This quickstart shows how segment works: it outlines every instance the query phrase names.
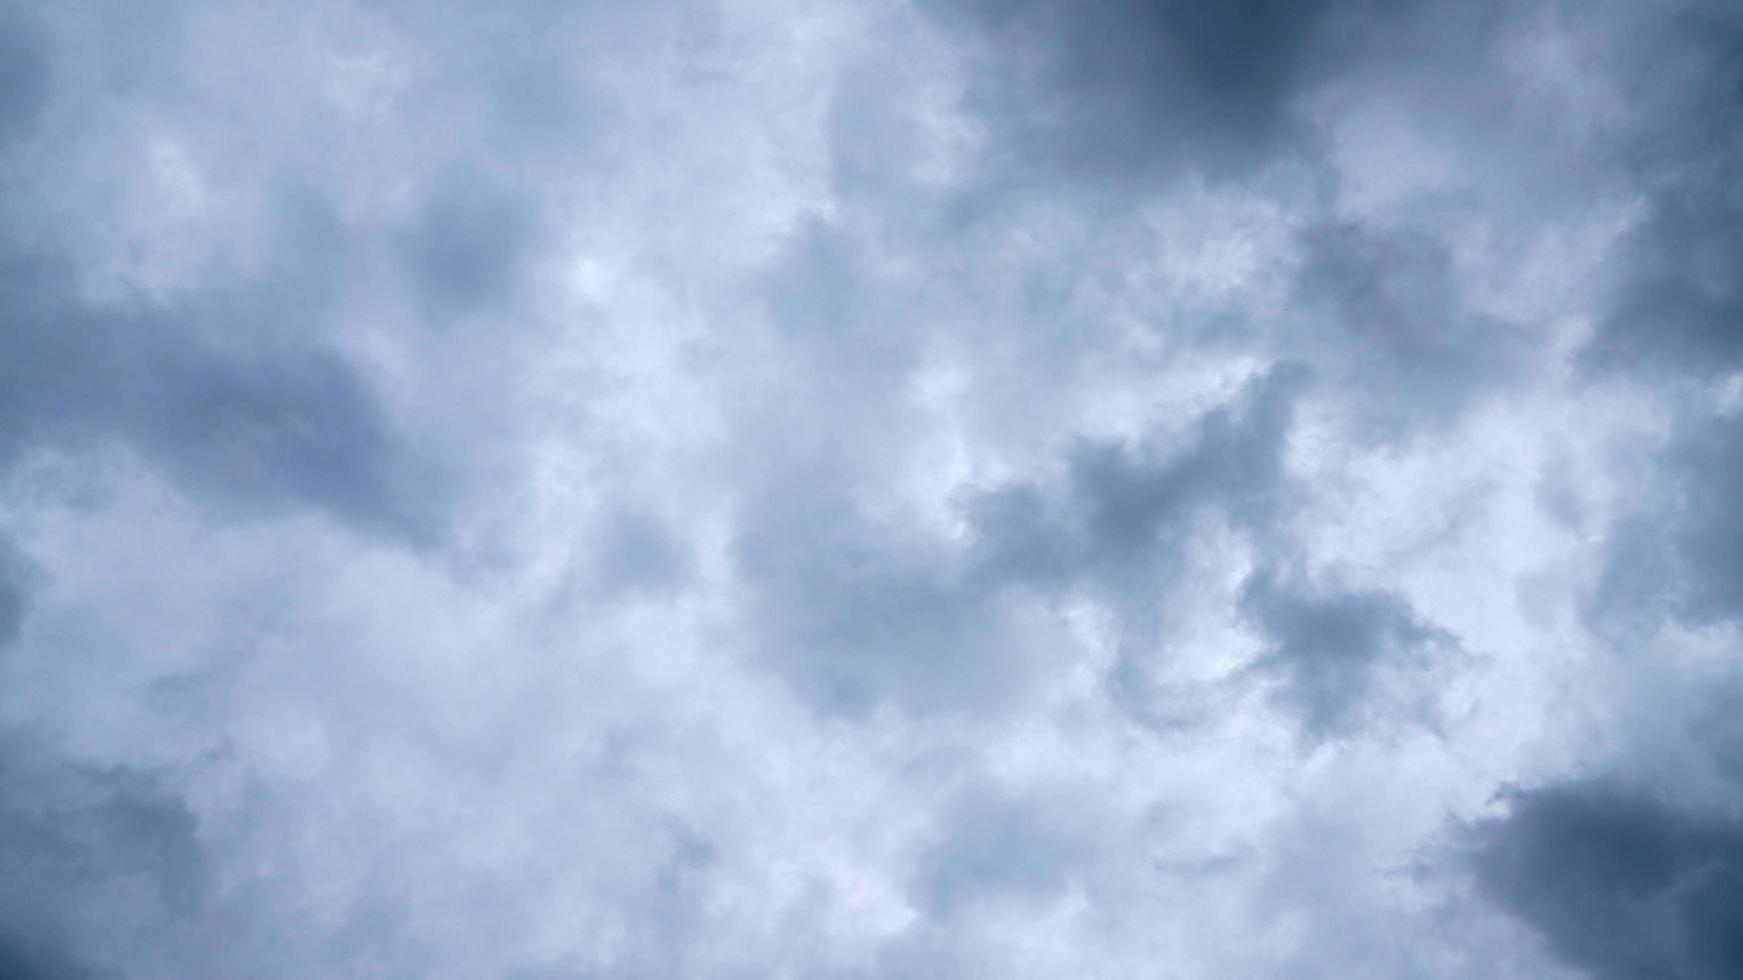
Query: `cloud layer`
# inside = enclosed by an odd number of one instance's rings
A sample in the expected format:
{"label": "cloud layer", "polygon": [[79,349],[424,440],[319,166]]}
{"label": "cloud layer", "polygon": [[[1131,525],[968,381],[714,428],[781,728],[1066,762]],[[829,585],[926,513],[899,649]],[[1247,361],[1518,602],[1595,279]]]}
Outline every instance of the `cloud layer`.
{"label": "cloud layer", "polygon": [[1725,978],[1743,973],[1743,672],[1735,665],[1743,610],[1743,127],[1743,19],[1725,2],[1011,2],[311,3],[0,4],[0,975],[11,977],[832,977]]}

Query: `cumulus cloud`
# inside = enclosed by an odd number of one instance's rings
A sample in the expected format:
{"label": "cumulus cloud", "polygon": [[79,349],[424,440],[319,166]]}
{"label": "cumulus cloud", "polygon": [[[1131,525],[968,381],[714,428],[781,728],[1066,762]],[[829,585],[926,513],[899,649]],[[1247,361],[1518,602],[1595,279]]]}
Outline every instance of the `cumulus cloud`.
{"label": "cumulus cloud", "polygon": [[0,975],[27,977],[1539,977],[1728,976],[1737,971],[1738,745],[1743,350],[1737,284],[1739,18],[1724,3],[1082,2],[683,0],[667,3],[23,4],[0,4]]}

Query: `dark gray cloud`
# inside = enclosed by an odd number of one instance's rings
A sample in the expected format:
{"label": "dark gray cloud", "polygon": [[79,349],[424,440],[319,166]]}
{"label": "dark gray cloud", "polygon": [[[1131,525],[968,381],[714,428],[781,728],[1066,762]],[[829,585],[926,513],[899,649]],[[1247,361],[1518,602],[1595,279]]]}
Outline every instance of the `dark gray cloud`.
{"label": "dark gray cloud", "polygon": [[1289,104],[1318,50],[1318,42],[1335,3],[1276,3],[1260,0],[1211,6],[1189,3],[1100,0],[1066,7],[1040,3],[970,2],[938,4],[947,16],[969,21],[993,49],[989,74],[976,82],[975,101],[1009,142],[1010,161],[1020,171],[1025,157],[1087,177],[1130,174],[1182,163],[1218,169],[1248,166],[1286,135]]}
{"label": "dark gray cloud", "polygon": [[0,358],[0,459],[10,460],[32,446],[74,444],[101,448],[114,440],[148,457],[195,491],[244,509],[295,503],[312,504],[343,518],[412,539],[427,538],[439,528],[442,487],[417,470],[436,471],[404,446],[363,378],[337,353],[273,336],[310,328],[317,311],[284,307],[271,290],[247,289],[194,303],[109,309],[68,301],[76,286],[65,264],[13,253],[0,273],[5,283],[7,332]]}
{"label": "dark gray cloud", "polygon": [[982,577],[1047,586],[1083,582],[1152,597],[1164,585],[1192,529],[1191,519],[1204,508],[1216,508],[1259,537],[1269,536],[1291,493],[1282,476],[1281,457],[1295,402],[1308,377],[1298,366],[1286,366],[1252,383],[1233,404],[1213,409],[1191,430],[1185,445],[1135,447],[1088,441],[1071,448],[1065,483],[1051,494],[1031,486],[1018,485],[987,492],[968,504],[976,534],[972,561]]}
{"label": "dark gray cloud", "polygon": [[[1177,584],[1186,549],[1205,511],[1220,513],[1248,535],[1260,566],[1241,591],[1240,609],[1266,639],[1269,648],[1251,667],[1279,684],[1279,699],[1314,738],[1374,728],[1372,689],[1381,673],[1406,688],[1389,706],[1432,726],[1434,672],[1447,666],[1459,647],[1453,635],[1420,619],[1406,599],[1382,589],[1317,588],[1291,567],[1300,554],[1287,525],[1302,490],[1283,473],[1282,458],[1296,401],[1311,381],[1306,370],[1291,365],[1253,383],[1235,404],[1209,412],[1186,447],[1148,457],[1115,445],[1083,445],[1073,453],[1065,492],[1051,498],[1030,487],[1009,487],[977,498],[972,508],[976,533],[972,560],[982,581],[1008,580],[1050,590],[1087,586],[1115,598],[1134,637],[1146,635],[1158,625],[1158,604]],[[1114,681],[1126,687],[1141,679],[1140,655],[1128,652]]]}
{"label": "dark gray cloud", "polygon": [[[127,101],[151,107],[155,119],[197,128],[222,111],[202,88],[199,22],[209,11],[169,4],[161,21],[117,14],[86,34],[77,19],[33,14],[29,30],[5,31],[6,43],[21,49],[7,70],[33,72],[30,98],[44,105],[28,146],[20,143],[0,181],[0,201],[9,220],[0,249],[0,317],[8,326],[0,347],[0,466],[29,450],[128,450],[195,493],[240,513],[308,505],[404,541],[429,543],[441,535],[457,472],[411,441],[384,407],[367,375],[342,348],[349,305],[371,292],[381,229],[360,227],[341,213],[333,189],[314,168],[274,167],[257,174],[259,227],[249,246],[260,254],[259,268],[219,262],[194,284],[164,289],[148,281],[96,286],[114,273],[97,247],[108,223],[134,221],[132,213],[104,215],[102,207],[132,205],[118,191],[142,176],[131,169],[86,205],[57,197],[74,185],[44,182],[46,160],[85,153],[94,136],[79,124]],[[462,186],[427,206],[408,247],[419,278],[452,309],[461,311],[509,284],[520,254],[519,212],[475,186]],[[255,91],[262,131],[272,124],[277,91]],[[219,129],[211,154],[230,152]]]}
{"label": "dark gray cloud", "polygon": [[[169,949],[140,946],[154,934],[168,943],[173,923],[196,908],[204,893],[206,869],[194,819],[183,802],[155,777],[124,769],[69,762],[22,737],[8,736],[0,745],[0,941],[0,968],[23,978],[100,977],[153,969]],[[100,947],[70,952],[63,948],[70,923],[99,923]]]}
{"label": "dark gray cloud", "polygon": [[39,937],[10,937],[0,933],[0,976],[10,980],[94,980],[101,975],[74,961],[62,951],[45,945]]}
{"label": "dark gray cloud", "polygon": [[985,48],[971,92],[973,106],[999,136],[997,171],[1020,181],[1038,173],[1094,181],[1192,171],[1216,177],[1243,175],[1271,162],[1313,152],[1314,132],[1295,112],[1298,99],[1315,85],[1365,62],[1449,62],[1463,67],[1483,58],[1494,30],[1488,4],[1473,4],[1456,13],[1411,0],[1316,0],[1294,3],[1253,0],[1213,5],[1174,0],[1094,0],[1067,6],[1010,0],[940,0],[932,5],[946,23],[963,25]]}
{"label": "dark gray cloud", "polygon": [[[1299,718],[1304,730],[1317,738],[1376,728],[1375,720],[1367,715],[1376,675],[1384,671],[1397,672],[1425,690],[1418,694],[1431,693],[1432,671],[1456,651],[1456,641],[1444,631],[1422,621],[1408,603],[1395,594],[1376,589],[1349,590],[1316,588],[1294,575],[1283,575],[1266,568],[1249,579],[1242,593],[1242,608],[1268,639],[1268,649],[1252,666],[1280,682],[1279,698]],[[1415,719],[1433,724],[1434,717]]]}
{"label": "dark gray cloud", "polygon": [[1475,867],[1479,882],[1495,900],[1536,928],[1561,957],[1605,980],[1657,977],[1714,980],[1743,973],[1743,824],[1732,815],[1678,809],[1626,784],[1587,780],[1513,793],[1507,815],[1475,827]]}
{"label": "dark gray cloud", "polygon": [[1601,628],[1636,641],[1667,616],[1702,625],[1743,616],[1743,566],[1737,558],[1743,537],[1743,515],[1734,492],[1743,453],[1743,424],[1731,409],[1714,410],[1710,400],[1691,393],[1743,366],[1743,299],[1731,270],[1743,263],[1743,137],[1743,19],[1721,5],[1694,5],[1679,16],[1637,25],[1638,38],[1623,49],[1622,62],[1643,90],[1640,126],[1616,137],[1645,198],[1646,217],[1625,243],[1615,300],[1583,355],[1584,366],[1601,379],[1632,372],[1666,387],[1673,431],[1647,471],[1651,476],[1635,509],[1615,525],[1605,569],[1590,602],[1590,615]]}
{"label": "dark gray cloud", "polygon": [[1627,242],[1615,306],[1604,318],[1585,356],[1594,367],[1623,371],[1649,367],[1705,376],[1732,369],[1743,355],[1743,295],[1732,272],[1743,260],[1743,125],[1743,20],[1729,4],[1697,3],[1664,18],[1638,18],[1616,54],[1626,81],[1640,88],[1638,124],[1612,137],[1645,199],[1646,217]]}

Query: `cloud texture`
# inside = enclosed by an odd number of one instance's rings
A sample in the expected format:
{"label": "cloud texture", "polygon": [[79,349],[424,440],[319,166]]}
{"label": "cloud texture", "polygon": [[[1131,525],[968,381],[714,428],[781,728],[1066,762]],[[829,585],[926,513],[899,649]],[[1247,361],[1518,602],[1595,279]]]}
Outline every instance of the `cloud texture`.
{"label": "cloud texture", "polygon": [[1743,15],[1719,0],[1565,2],[789,0],[36,4],[0,0],[0,976],[11,978],[367,977],[656,978],[1725,978],[1743,975],[1743,496]]}

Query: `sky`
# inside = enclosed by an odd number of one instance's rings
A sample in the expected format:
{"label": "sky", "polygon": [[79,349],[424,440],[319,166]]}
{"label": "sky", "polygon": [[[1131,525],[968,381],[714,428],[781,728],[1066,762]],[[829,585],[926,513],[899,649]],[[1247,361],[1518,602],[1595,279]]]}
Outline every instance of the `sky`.
{"label": "sky", "polygon": [[1725,0],[501,0],[0,1],[0,978],[621,978],[1722,980],[1743,975],[1743,8]]}

